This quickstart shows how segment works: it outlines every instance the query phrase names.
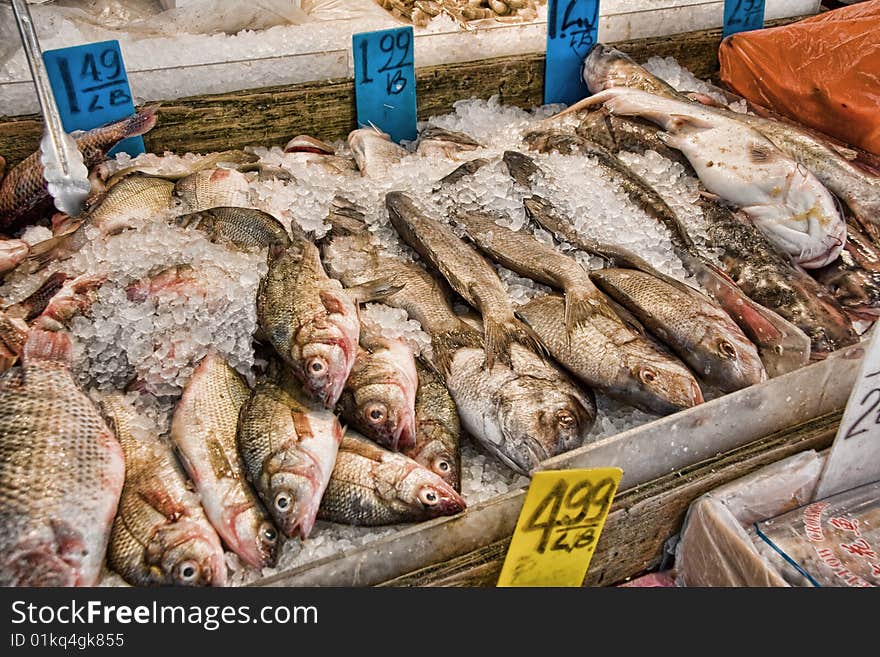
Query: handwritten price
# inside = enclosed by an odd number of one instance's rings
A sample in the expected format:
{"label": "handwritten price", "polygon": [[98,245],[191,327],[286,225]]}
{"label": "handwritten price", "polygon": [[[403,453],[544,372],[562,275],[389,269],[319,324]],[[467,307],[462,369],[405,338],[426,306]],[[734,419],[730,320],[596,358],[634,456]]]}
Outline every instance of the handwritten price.
{"label": "handwritten price", "polygon": [[[395,36],[386,33],[380,40],[379,46],[380,52],[388,54],[387,60],[377,69],[377,73],[385,73],[385,89],[387,95],[396,95],[401,93],[406,87],[408,81],[403,74],[403,69],[413,65],[411,57],[412,34],[408,31],[401,31]],[[361,66],[362,72],[360,83],[367,84],[375,81],[369,74],[370,67],[368,55],[368,41],[361,41],[360,45],[361,53]],[[393,62],[396,53],[397,61]]]}
{"label": "handwritten price", "polygon": [[561,550],[568,552],[592,545],[596,538],[596,527],[608,512],[617,483],[611,478],[605,478],[594,485],[589,481],[582,481],[571,485],[563,479],[559,480],[541,501],[529,517],[523,528],[524,532],[541,531],[541,537],[536,548],[537,553],[543,554],[548,548],[552,551]]}

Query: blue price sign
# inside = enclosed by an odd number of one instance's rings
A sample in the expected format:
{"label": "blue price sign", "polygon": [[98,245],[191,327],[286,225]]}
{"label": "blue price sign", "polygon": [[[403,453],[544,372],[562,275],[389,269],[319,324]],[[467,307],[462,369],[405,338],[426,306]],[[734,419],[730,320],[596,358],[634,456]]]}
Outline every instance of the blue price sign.
{"label": "blue price sign", "polygon": [[549,0],[548,11],[544,93],[544,103],[563,103],[570,105],[589,95],[589,91],[581,76],[581,68],[585,57],[597,40],[599,9],[599,0]]}
{"label": "blue price sign", "polygon": [[352,37],[354,58],[356,99],[358,123],[362,126],[373,124],[390,135],[393,141],[414,140],[417,135],[415,75],[414,70],[414,44],[412,26],[356,34]]}
{"label": "blue price sign", "polygon": [[724,0],[723,38],[735,33],[763,28],[765,7],[765,0]]}
{"label": "blue price sign", "polygon": [[[87,130],[134,115],[134,105],[118,41],[108,41],[47,51],[42,54],[65,131]],[[143,138],[138,136],[125,139],[112,150],[111,154],[123,151],[134,156],[145,152]]]}

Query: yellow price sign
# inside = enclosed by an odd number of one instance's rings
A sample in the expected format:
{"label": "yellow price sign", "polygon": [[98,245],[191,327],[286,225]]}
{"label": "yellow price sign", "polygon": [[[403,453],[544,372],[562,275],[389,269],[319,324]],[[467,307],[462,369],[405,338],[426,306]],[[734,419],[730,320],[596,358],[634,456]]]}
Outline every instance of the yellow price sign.
{"label": "yellow price sign", "polygon": [[540,471],[534,474],[507,553],[497,585],[501,587],[526,586],[581,586],[623,473],[620,467],[572,470]]}

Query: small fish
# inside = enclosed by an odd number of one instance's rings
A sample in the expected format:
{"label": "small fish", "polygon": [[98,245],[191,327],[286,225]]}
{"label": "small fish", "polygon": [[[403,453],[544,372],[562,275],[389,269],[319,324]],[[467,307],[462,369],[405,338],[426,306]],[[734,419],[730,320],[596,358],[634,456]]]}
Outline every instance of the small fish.
{"label": "small fish", "polygon": [[199,171],[177,181],[174,186],[174,195],[183,203],[184,209],[190,212],[198,212],[221,206],[231,206],[236,207],[247,206],[250,183],[247,177],[242,173],[234,169],[222,168],[214,168]]}
{"label": "small fish", "polygon": [[226,582],[226,565],[220,539],[206,517],[197,497],[187,487],[186,479],[169,445],[156,434],[121,393],[113,393],[102,399],[101,406],[121,445],[125,456],[125,481],[112,531],[107,557],[109,566],[132,585],[224,586]]}
{"label": "small fish", "polygon": [[357,314],[357,302],[351,295],[361,295],[363,299],[380,297],[390,289],[388,279],[376,281],[346,293],[338,281],[328,277],[323,267],[317,247],[303,235],[295,235],[289,248],[271,261],[268,272],[262,281],[257,295],[257,313],[261,331],[304,386],[308,395],[332,409],[338,402],[357,355],[360,326]]}
{"label": "small fish", "polygon": [[656,336],[673,350],[702,380],[724,392],[731,392],[766,380],[766,373],[756,349],[735,323],[717,304],[700,292],[680,282],[659,278],[639,270],[607,268],[591,272],[592,280],[629,311]]}
{"label": "small fish", "polygon": [[71,370],[70,340],[68,334],[33,330],[28,337],[21,367],[12,369],[0,377],[0,506],[3,518],[0,529],[0,586],[94,586],[99,578],[124,478],[125,465],[119,443],[93,403],[77,385]]}
{"label": "small fish", "polygon": [[173,220],[179,227],[199,229],[208,234],[211,241],[242,249],[261,247],[268,247],[271,253],[276,254],[287,248],[291,243],[290,238],[282,223],[269,214],[253,208],[220,206],[197,212],[180,215]]}
{"label": "small fish", "polygon": [[404,241],[416,250],[423,259],[440,272],[453,289],[482,314],[486,341],[486,366],[490,371],[496,359],[509,364],[511,344],[518,342],[540,354],[542,347],[533,332],[515,317],[511,303],[499,278],[492,265],[481,254],[462,242],[447,224],[427,216],[409,197],[400,192],[389,192],[384,199],[391,222]]}
{"label": "small fish", "polygon": [[468,161],[462,164],[438,181],[434,186],[433,191],[437,191],[445,187],[454,185],[461,180],[475,173],[484,166],[488,164],[490,160],[483,158],[478,158]]}
{"label": "small fish", "polygon": [[874,321],[880,313],[880,251],[868,237],[852,223],[848,222],[848,238],[844,250],[838,259],[829,265],[813,272],[814,277],[828,289],[839,303],[853,318]]}
{"label": "small fish", "polygon": [[286,372],[276,371],[273,376],[258,384],[240,411],[237,439],[247,478],[254,487],[276,524],[289,539],[295,536],[307,538],[312,531],[320,502],[330,479],[343,431],[335,415],[309,401],[297,381]]}
{"label": "small fish", "polygon": [[306,135],[297,135],[286,143],[284,150],[285,153],[298,153],[303,152],[328,155],[335,155],[335,149],[330,145],[316,138]]}
{"label": "small fish", "polygon": [[30,251],[30,245],[26,242],[16,239],[0,239],[0,277],[13,270],[27,257]]}
{"label": "small fish", "polygon": [[330,481],[320,505],[319,517],[334,522],[352,525],[375,526],[421,521],[440,516],[455,515],[467,508],[464,499],[445,481],[425,467],[400,453],[389,451],[352,432],[348,432],[342,441]]}
{"label": "small fish", "polygon": [[360,335],[360,347],[352,370],[347,380],[339,404],[342,417],[366,436],[387,448],[396,451],[413,446],[416,438],[415,409],[416,392],[418,380],[412,348],[402,340],[386,338],[375,328],[362,325]]}
{"label": "small fish", "polygon": [[90,227],[97,229],[102,237],[115,235],[131,227],[134,222],[141,220],[149,220],[158,214],[171,209],[173,184],[165,179],[138,174],[132,174],[115,185],[101,198],[90,201],[90,209],[78,221],[70,223],[69,231],[33,245],[28,259],[37,268],[41,268],[53,260],[61,260],[71,256],[85,246],[88,240],[85,228]]}
{"label": "small fish", "polygon": [[447,130],[436,126],[429,126],[420,133],[416,153],[426,157],[437,157],[454,160],[461,158],[462,154],[471,152],[483,146],[465,133]]}
{"label": "small fish", "polygon": [[614,87],[573,105],[567,112],[604,103],[610,113],[640,116],[660,125],[667,133],[662,137],[668,145],[681,151],[687,158],[708,191],[742,209],[767,237],[805,268],[818,268],[834,260],[842,251],[846,236],[846,226],[830,193],[813,174],[785,154],[759,132],[747,125],[689,100],[672,99],[625,87]]}
{"label": "small fish", "polygon": [[212,350],[199,364],[185,388],[173,414],[170,437],[194,485],[209,520],[227,546],[253,567],[261,568],[275,565],[278,548],[278,533],[256,496],[247,483],[241,457],[238,452],[236,437],[240,409],[250,396],[250,390],[242,377],[220,356]]}
{"label": "small fish", "polygon": [[384,176],[390,168],[399,163],[407,154],[407,150],[392,141],[389,135],[374,127],[355,129],[349,133],[347,140],[362,176],[374,178],[379,178]]}
{"label": "small fish", "polygon": [[430,368],[417,359],[416,366],[418,377],[418,385],[415,402],[416,436],[412,446],[401,450],[403,454],[432,471],[453,487],[456,491],[460,491],[461,455],[460,447],[461,431],[460,419],[455,403],[441,378]]}
{"label": "small fish", "polygon": [[[38,150],[7,172],[0,185],[0,231],[27,225],[51,215],[53,202],[48,191]],[[75,136],[77,146],[82,153],[87,169],[97,165],[118,142],[126,138],[144,134],[156,124],[158,106],[150,106],[142,109],[135,115]]]}

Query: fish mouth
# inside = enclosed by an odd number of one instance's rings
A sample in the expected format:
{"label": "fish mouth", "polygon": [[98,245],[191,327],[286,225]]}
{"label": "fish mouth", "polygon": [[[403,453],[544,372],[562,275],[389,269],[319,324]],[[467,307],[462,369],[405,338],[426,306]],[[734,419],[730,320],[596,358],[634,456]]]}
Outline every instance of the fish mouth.
{"label": "fish mouth", "polygon": [[465,510],[467,505],[463,497],[450,488],[437,491],[440,493],[440,499],[437,504],[432,507],[432,515],[443,516],[454,515]]}

